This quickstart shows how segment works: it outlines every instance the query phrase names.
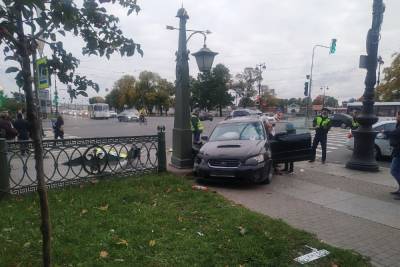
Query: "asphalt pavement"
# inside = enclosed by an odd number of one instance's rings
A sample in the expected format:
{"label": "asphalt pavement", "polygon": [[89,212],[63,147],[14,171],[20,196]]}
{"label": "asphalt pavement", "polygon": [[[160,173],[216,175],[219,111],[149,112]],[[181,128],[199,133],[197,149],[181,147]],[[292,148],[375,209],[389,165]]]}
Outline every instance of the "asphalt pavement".
{"label": "asphalt pavement", "polygon": [[[66,116],[64,117],[65,123],[65,138],[90,137],[106,137],[125,136],[148,135],[153,135],[157,134],[157,126],[162,125],[166,127],[166,141],[167,151],[172,148],[172,132],[174,121],[174,117],[147,117],[147,124],[141,124],[137,122],[120,122],[116,119],[100,120],[92,120],[87,118]],[[333,127],[328,136],[328,148],[327,163],[344,164],[351,158],[352,151],[348,150],[345,145],[347,140],[347,136],[348,130]],[[216,117],[213,121],[207,121],[203,122],[205,127],[204,135],[209,135],[214,128],[223,118]],[[379,162],[380,166],[385,167],[390,167],[390,159],[385,159]],[[321,155],[320,146],[317,150],[317,157]],[[50,129],[50,124],[45,124],[44,127]],[[48,136],[51,137],[51,129],[48,133]]]}

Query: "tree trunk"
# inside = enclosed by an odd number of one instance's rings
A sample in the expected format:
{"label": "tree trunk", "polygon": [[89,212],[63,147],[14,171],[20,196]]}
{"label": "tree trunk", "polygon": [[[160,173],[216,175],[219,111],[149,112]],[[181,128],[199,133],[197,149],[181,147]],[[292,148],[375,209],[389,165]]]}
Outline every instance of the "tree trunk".
{"label": "tree trunk", "polygon": [[49,209],[47,191],[44,178],[43,149],[42,144],[42,139],[40,123],[40,118],[38,118],[37,106],[34,100],[32,85],[31,63],[27,46],[27,40],[24,34],[24,31],[22,19],[22,4],[18,4],[17,7],[18,12],[17,19],[18,42],[19,41],[17,52],[21,57],[21,65],[23,78],[24,82],[23,89],[25,91],[28,120],[32,123],[32,136],[34,149],[36,173],[38,184],[38,193],[40,201],[41,217],[41,229],[43,242],[42,247],[43,266],[47,267],[51,265],[51,230]]}

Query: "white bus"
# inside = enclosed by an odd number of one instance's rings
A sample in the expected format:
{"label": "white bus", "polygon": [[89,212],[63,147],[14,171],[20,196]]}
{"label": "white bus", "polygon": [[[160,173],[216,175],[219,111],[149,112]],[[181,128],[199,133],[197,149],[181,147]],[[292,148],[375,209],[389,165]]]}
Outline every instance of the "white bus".
{"label": "white bus", "polygon": [[[396,117],[396,112],[400,111],[400,102],[375,102],[374,107],[374,113],[379,119],[379,121],[388,120],[392,120]],[[347,114],[351,114],[354,109],[356,109],[361,110],[362,106],[362,102],[355,102],[351,103],[347,103]]]}
{"label": "white bus", "polygon": [[90,104],[88,107],[88,114],[91,119],[108,119],[110,116],[109,109],[109,105],[105,103],[98,103],[94,104]]}

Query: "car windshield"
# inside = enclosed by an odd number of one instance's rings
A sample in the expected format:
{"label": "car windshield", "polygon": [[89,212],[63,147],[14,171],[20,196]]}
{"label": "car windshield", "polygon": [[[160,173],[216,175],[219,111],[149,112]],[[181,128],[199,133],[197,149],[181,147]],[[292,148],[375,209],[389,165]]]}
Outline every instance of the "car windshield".
{"label": "car windshield", "polygon": [[214,130],[210,137],[210,141],[238,140],[262,140],[265,138],[264,133],[262,126],[260,122],[244,122],[242,123],[236,123],[222,124],[217,126]]}

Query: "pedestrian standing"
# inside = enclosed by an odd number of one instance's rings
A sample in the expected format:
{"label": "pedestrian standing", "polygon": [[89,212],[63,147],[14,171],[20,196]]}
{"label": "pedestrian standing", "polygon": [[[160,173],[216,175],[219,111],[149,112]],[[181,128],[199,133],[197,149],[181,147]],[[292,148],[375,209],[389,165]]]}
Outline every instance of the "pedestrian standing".
{"label": "pedestrian standing", "polygon": [[59,115],[53,126],[54,134],[54,138],[56,139],[61,138],[59,139],[64,139],[64,123],[63,119],[61,115]]}
{"label": "pedestrian standing", "polygon": [[20,145],[21,154],[24,155],[26,154],[28,147],[27,143],[23,142],[29,140],[31,129],[29,122],[24,119],[22,113],[18,113],[17,115],[17,119],[13,124],[18,133],[18,141],[22,141],[22,143]]}
{"label": "pedestrian standing", "polygon": [[17,130],[14,128],[8,115],[9,114],[1,114],[0,117],[0,138],[4,138],[8,140],[13,140],[18,134]]}
{"label": "pedestrian standing", "polygon": [[324,164],[326,160],[327,139],[328,133],[331,127],[331,122],[329,118],[328,117],[329,110],[326,108],[322,109],[322,110],[321,114],[314,118],[313,125],[314,128],[315,126],[315,134],[312,146],[312,150],[313,156],[312,160],[310,160],[310,162],[314,162],[315,161],[316,153],[316,147],[317,149],[319,143],[321,143],[322,153],[322,163]]}
{"label": "pedestrian standing", "polygon": [[396,118],[397,122],[395,130],[389,132],[385,132],[385,133],[388,137],[390,141],[390,145],[391,145],[393,149],[392,152],[391,175],[394,177],[397,182],[399,187],[397,191],[393,192],[390,193],[394,195],[395,195],[395,199],[400,201],[400,111],[398,111],[396,115]]}
{"label": "pedestrian standing", "polygon": [[[292,161],[290,162],[285,162],[285,166],[283,170],[284,171],[288,172],[288,174],[294,174],[294,162]],[[291,123],[287,123],[286,128],[286,132],[288,135],[292,134],[296,134],[296,130],[293,124]]]}
{"label": "pedestrian standing", "polygon": [[359,124],[357,121],[357,119],[359,112],[357,109],[354,109],[352,113],[352,121],[351,130],[355,130],[359,128],[360,125]]}
{"label": "pedestrian standing", "polygon": [[191,128],[193,135],[193,143],[195,144],[199,144],[200,142],[201,133],[203,132],[204,128],[203,124],[202,123],[199,118],[199,110],[197,109],[195,109],[192,114],[191,119]]}

